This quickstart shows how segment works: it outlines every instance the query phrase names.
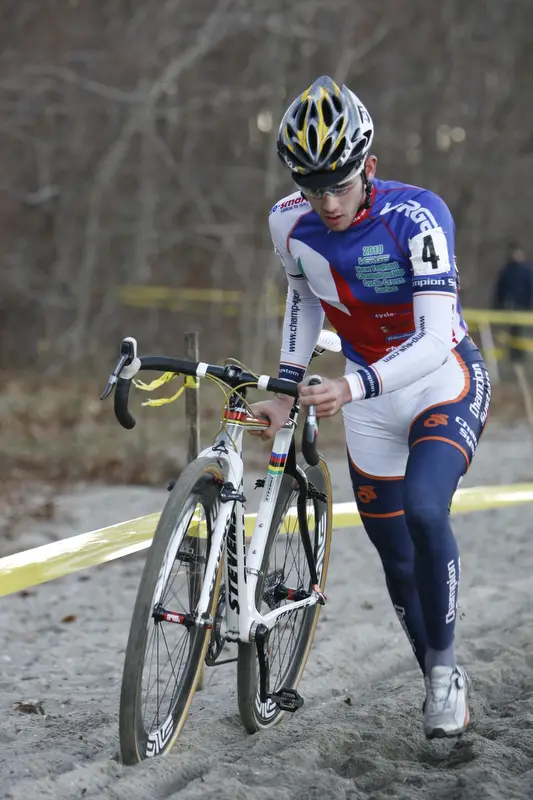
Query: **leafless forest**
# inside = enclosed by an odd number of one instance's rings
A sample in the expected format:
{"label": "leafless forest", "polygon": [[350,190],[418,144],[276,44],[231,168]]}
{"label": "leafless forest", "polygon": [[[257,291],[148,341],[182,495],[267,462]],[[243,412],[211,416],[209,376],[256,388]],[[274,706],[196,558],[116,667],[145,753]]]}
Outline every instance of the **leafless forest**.
{"label": "leafless forest", "polygon": [[[147,348],[177,352],[183,329],[200,329],[204,357],[234,356],[253,360],[259,368],[267,339],[277,339],[279,323],[268,316],[269,298],[282,290],[281,273],[268,239],[268,208],[292,187],[274,152],[279,117],[292,98],[320,74],[328,73],[356,89],[375,117],[379,175],[428,186],[445,197],[455,216],[464,305],[486,307],[508,238],[518,238],[533,252],[531,213],[533,206],[533,3],[529,0],[310,0],[296,4],[287,0],[104,0],[98,4],[74,0],[5,0],[1,3],[0,110],[0,368],[36,368],[52,372],[88,356],[105,373],[122,334],[134,332]],[[121,287],[135,285],[243,289],[248,299],[230,314],[221,304],[186,303],[179,310],[131,308],[122,299]]]}

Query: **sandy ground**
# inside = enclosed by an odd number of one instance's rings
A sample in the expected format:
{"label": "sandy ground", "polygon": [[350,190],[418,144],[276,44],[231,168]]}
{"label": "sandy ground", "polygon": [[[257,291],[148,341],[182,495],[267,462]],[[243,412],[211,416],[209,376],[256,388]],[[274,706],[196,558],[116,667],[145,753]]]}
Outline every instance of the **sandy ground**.
{"label": "sandy ground", "polygon": [[[533,797],[533,555],[531,507],[523,507],[454,517],[464,572],[460,595],[459,654],[474,679],[472,730],[455,742],[426,743],[421,732],[422,683],[405,638],[390,607],[377,558],[361,529],[335,532],[328,584],[328,603],[321,616],[314,647],[301,688],[306,701],[302,710],[271,732],[250,737],[243,731],[237,714],[234,664],[208,670],[206,689],[197,694],[183,735],[170,756],[127,769],[118,763],[118,702],[125,643],[143,558],[140,554],[47,584],[25,593],[0,599],[0,797],[13,800],[95,798],[104,800],[219,799],[408,798],[412,800],[483,800]],[[165,489],[78,487],[59,499],[56,520],[28,524],[17,543],[18,550],[161,509]],[[494,484],[533,479],[533,452],[528,429],[505,430],[491,425],[464,485]],[[344,459],[331,460],[336,501],[352,500]],[[40,701],[44,714],[21,714],[17,702]]]}

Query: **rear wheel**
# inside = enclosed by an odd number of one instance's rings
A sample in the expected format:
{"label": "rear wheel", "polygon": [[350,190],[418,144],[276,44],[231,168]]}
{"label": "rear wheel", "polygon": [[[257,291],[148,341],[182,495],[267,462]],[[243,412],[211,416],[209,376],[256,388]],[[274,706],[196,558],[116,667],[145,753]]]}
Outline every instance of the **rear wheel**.
{"label": "rear wheel", "polygon": [[[285,605],[291,601],[276,599],[276,587],[283,585],[287,588],[312,590],[312,583],[300,533],[296,507],[299,492],[298,485],[293,477],[285,474],[282,483],[269,532],[255,598],[257,608],[262,614]],[[296,689],[300,682],[312,644],[321,606],[317,604],[297,611],[283,619],[272,630],[269,638],[270,690],[272,694],[282,688]],[[316,467],[305,466],[304,470],[311,485],[311,497],[307,503],[307,519],[321,590],[325,588],[330,551],[332,524],[331,481],[326,463],[322,458]],[[271,701],[261,702],[259,695],[259,668],[255,643],[240,643],[238,654],[238,701],[241,718],[247,731],[253,733],[277,724],[285,713]]]}
{"label": "rear wheel", "polygon": [[[172,491],[157,526],[144,568],[132,618],[124,665],[120,704],[119,726],[121,755],[124,764],[134,764],[146,758],[165,753],[173,746],[185,722],[200,676],[211,633],[210,629],[167,621],[162,618],[162,609],[178,615],[194,615],[201,591],[210,550],[212,533],[218,512],[220,487],[224,479],[222,463],[213,458],[201,458],[193,462],[184,470]],[[212,587],[209,613],[213,616],[217,600],[222,569],[222,560]]]}

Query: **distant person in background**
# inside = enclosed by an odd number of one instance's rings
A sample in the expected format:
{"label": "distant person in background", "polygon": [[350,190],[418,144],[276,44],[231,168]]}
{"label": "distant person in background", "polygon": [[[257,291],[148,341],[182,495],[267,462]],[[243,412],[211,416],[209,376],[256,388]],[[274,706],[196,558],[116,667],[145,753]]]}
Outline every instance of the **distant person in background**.
{"label": "distant person in background", "polygon": [[[526,260],[525,252],[518,243],[510,243],[508,250],[508,259],[499,273],[495,288],[493,305],[495,309],[503,309],[527,311],[533,310],[533,264]],[[512,341],[509,350],[509,355],[512,362],[516,363],[522,361],[525,355],[525,350],[515,347]],[[513,325],[508,329],[511,340],[524,337],[524,325]]]}

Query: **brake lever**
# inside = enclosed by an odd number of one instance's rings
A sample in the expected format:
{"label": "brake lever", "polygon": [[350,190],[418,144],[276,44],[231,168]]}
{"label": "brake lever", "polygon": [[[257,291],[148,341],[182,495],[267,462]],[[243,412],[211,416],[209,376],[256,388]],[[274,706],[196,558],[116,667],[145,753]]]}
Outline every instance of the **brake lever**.
{"label": "brake lever", "polygon": [[104,390],[100,397],[101,400],[105,400],[112,393],[113,389],[119,378],[122,370],[126,366],[131,365],[136,357],[137,351],[137,341],[132,337],[127,337],[121,342],[120,357],[115,367],[109,377],[108,381]]}
{"label": "brake lever", "polygon": [[[311,466],[316,466],[319,462],[320,457],[317,448],[316,443],[318,432],[318,421],[316,415],[316,407],[311,404],[308,408],[302,436],[302,453],[307,463]],[[308,385],[317,385],[322,383],[323,379],[317,375],[313,375],[308,380]]]}

